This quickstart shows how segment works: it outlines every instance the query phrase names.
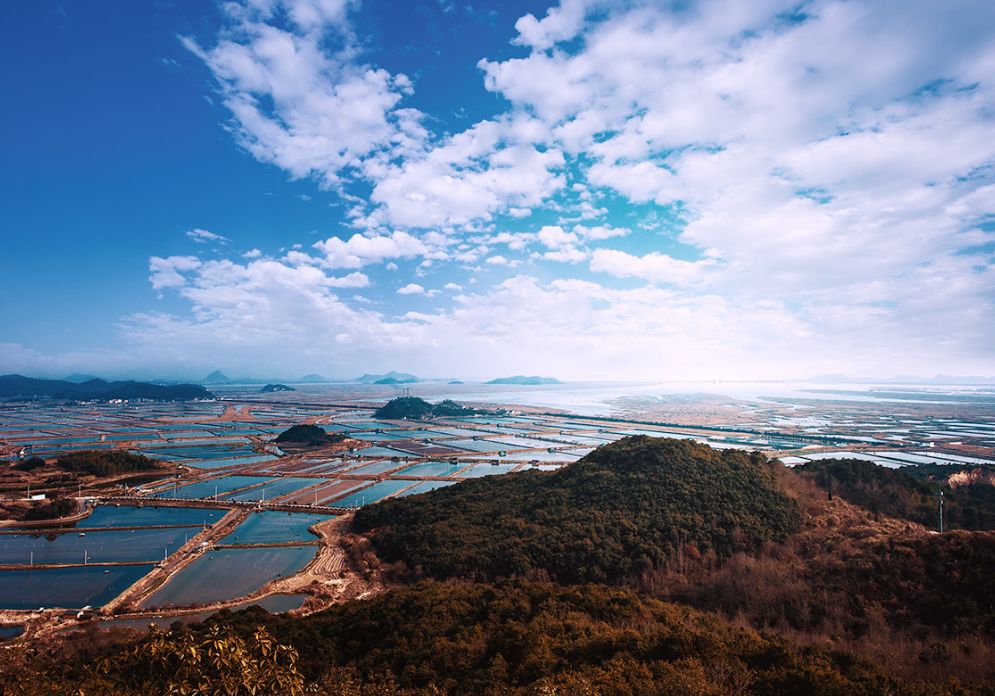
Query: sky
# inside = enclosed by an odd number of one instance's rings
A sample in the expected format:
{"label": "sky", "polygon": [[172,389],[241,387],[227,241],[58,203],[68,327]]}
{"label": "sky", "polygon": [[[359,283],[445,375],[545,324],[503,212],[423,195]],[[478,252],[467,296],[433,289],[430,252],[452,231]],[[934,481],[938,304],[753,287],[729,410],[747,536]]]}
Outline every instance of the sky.
{"label": "sky", "polygon": [[453,0],[233,0],[226,2],[33,1],[5,3],[0,11],[0,191],[0,251],[5,277],[0,298],[0,371],[56,377],[79,371],[109,377],[199,378],[216,368],[234,376],[347,376],[392,370],[469,379],[537,373],[569,380],[792,379],[833,372],[859,376],[995,375],[995,4],[985,0],[656,1],[460,2]]}

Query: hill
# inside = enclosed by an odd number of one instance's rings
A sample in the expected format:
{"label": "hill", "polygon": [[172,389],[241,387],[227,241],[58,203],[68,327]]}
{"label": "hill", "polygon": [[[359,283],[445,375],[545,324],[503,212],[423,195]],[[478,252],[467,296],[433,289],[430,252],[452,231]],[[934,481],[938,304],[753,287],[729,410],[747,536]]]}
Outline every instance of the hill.
{"label": "hill", "polygon": [[72,382],[77,384],[85,382],[92,380],[98,379],[96,376],[84,373],[72,373],[64,378],[63,377],[64,381]]}
{"label": "hill", "polygon": [[260,389],[260,393],[289,392],[297,391],[294,388],[283,384],[268,384]]}
{"label": "hill", "polygon": [[518,375],[516,376],[498,378],[485,382],[485,384],[506,385],[545,385],[564,384],[561,381],[554,378],[535,376],[526,376]]}
{"label": "hill", "polygon": [[[373,374],[367,373],[355,379],[354,381],[367,384],[385,383],[386,384],[406,384],[419,382],[419,378],[411,374],[392,371],[385,374]],[[392,380],[388,382],[384,382],[381,380]]]}
{"label": "hill", "polygon": [[310,373],[303,376],[296,382],[304,384],[327,383],[330,381],[327,377],[314,373]]}
{"label": "hill", "polygon": [[269,615],[258,608],[216,615],[206,624],[151,635],[134,643],[114,646],[88,646],[71,658],[36,656],[18,670],[6,666],[0,687],[7,694],[148,693],[317,693],[347,696],[414,696],[418,694],[537,696],[544,694],[598,694],[795,695],[891,694],[895,696],[962,695],[977,693],[954,684],[925,686],[896,679],[844,652],[798,647],[780,639],[739,628],[716,617],[605,586],[559,587],[549,583],[428,584],[398,590],[364,601],[353,601],[301,619]]}
{"label": "hill", "polygon": [[342,441],[345,437],[340,434],[331,435],[319,426],[308,424],[299,424],[291,427],[276,437],[274,442],[283,446],[314,447],[327,445]]}
{"label": "hill", "polygon": [[418,397],[398,397],[376,410],[374,414],[376,418],[399,420],[405,419],[414,420],[421,420],[437,416],[447,417],[471,415],[482,412],[475,409],[465,407],[451,400],[444,400],[434,404]]}
{"label": "hill", "polygon": [[122,381],[110,382],[100,379],[93,379],[80,383],[61,380],[47,380],[30,378],[15,374],[0,376],[0,399],[32,399],[47,398],[78,401],[109,400],[139,400],[181,401],[213,398],[213,394],[200,385],[187,384],[173,385],[162,385],[131,381]]}
{"label": "hill", "polygon": [[944,495],[944,528],[995,531],[995,467],[974,465],[929,465],[909,466],[896,469],[882,467],[868,461],[852,459],[827,459],[796,466],[794,472],[809,478],[826,491],[875,513],[912,521],[934,529],[938,527],[938,492],[942,490]]}
{"label": "hill", "polygon": [[423,496],[392,499],[358,510],[353,521],[356,532],[368,534],[375,549],[388,562],[402,562],[413,576],[483,579],[542,576],[562,582],[621,582],[660,567],[679,555],[711,552],[722,558],[741,551],[754,551],[766,542],[782,540],[799,526],[799,515],[794,504],[778,487],[766,459],[734,450],[719,451],[690,441],[636,436],[600,447],[579,461],[552,473],[532,471],[467,481]]}
{"label": "hill", "polygon": [[225,374],[219,370],[215,370],[202,380],[201,379],[201,384],[210,385],[223,385],[232,383],[232,380]]}

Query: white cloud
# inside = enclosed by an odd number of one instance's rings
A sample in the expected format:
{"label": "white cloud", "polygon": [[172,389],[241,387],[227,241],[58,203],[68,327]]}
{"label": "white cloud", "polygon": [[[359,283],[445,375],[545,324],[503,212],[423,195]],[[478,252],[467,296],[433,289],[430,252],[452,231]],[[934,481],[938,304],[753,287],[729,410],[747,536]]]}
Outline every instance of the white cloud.
{"label": "white cloud", "polygon": [[223,245],[228,243],[230,241],[227,237],[205,230],[197,228],[186,231],[187,237],[198,243],[206,243],[215,242]]}
{"label": "white cloud", "polygon": [[544,18],[538,21],[533,14],[528,14],[518,19],[514,28],[520,33],[515,42],[540,50],[547,49],[556,43],[573,37],[581,27],[589,5],[594,4],[589,0],[562,0],[559,6],[551,7]]}
{"label": "white cloud", "polygon": [[544,260],[567,263],[580,263],[588,258],[588,252],[572,247],[566,247],[561,249],[545,252],[540,256]]}
{"label": "white cloud", "polygon": [[528,130],[528,123],[514,120],[481,121],[469,129],[445,140],[422,155],[414,155],[399,165],[376,168],[368,164],[367,172],[377,181],[370,200],[383,207],[369,218],[367,224],[384,224],[424,227],[467,224],[477,220],[489,220],[496,213],[514,211],[514,216],[541,203],[563,185],[564,179],[556,171],[564,165],[562,154],[556,149],[539,150],[527,141],[522,141],[520,130]]}
{"label": "white cloud", "polygon": [[248,259],[254,259],[262,257],[262,252],[258,248],[254,248],[244,253],[243,252],[242,257]]}
{"label": "white cloud", "polygon": [[[372,192],[367,199],[347,195],[350,224],[367,233],[320,241],[310,255],[293,249],[281,260],[267,260],[255,249],[240,263],[176,256],[150,259],[150,284],[189,303],[183,315],[147,313],[130,317],[122,329],[135,355],[211,362],[220,351],[253,366],[261,353],[289,361],[324,360],[378,370],[402,357],[422,371],[441,374],[457,363],[474,375],[526,369],[569,377],[780,376],[810,372],[984,372],[992,363],[995,304],[991,222],[995,217],[995,43],[995,5],[813,0],[797,12],[797,2],[616,3],[564,0],[539,19],[528,14],[516,23],[522,58],[480,61],[485,88],[508,100],[507,109],[454,134],[431,135],[420,112],[401,106],[411,81],[365,62],[344,2],[250,0],[225,5],[226,27],[208,48],[188,43],[217,79],[236,139],[258,159],[333,187],[353,177]],[[334,290],[372,283],[359,269],[376,264],[398,271],[399,259],[414,260],[412,277],[398,278],[402,294],[435,294],[414,281],[458,263],[469,268],[463,286],[447,282],[439,311],[392,315],[390,298],[341,300]],[[543,269],[543,280],[520,275],[487,288],[491,278],[532,259],[574,265]],[[625,251],[602,245],[625,236]],[[21,361],[45,359],[20,350]],[[354,270],[337,278],[329,269]]]}
{"label": "white cloud", "polygon": [[[261,161],[276,165],[297,178],[313,176],[327,186],[337,185],[345,169],[355,168],[375,152],[419,140],[423,136],[415,112],[396,108],[404,95],[412,91],[408,77],[359,63],[346,15],[349,2],[326,0],[286,0],[280,2],[250,0],[223,4],[227,23],[214,46],[203,47],[187,36],[182,43],[206,64],[217,82],[223,102],[233,117],[232,130],[240,145]],[[281,9],[286,11],[295,26],[281,29],[276,21]]]}
{"label": "white cloud", "polygon": [[562,227],[553,225],[555,226],[544,226],[537,232],[537,237],[540,242],[547,247],[553,249],[560,249],[566,247],[571,247],[577,244],[579,240],[576,234],[564,231]]}
{"label": "white cloud", "polygon": [[674,258],[664,254],[653,252],[640,257],[617,250],[609,249],[597,249],[593,253],[590,265],[591,270],[602,272],[621,277],[635,277],[654,282],[683,284],[701,279],[704,271],[714,263],[709,260],[691,262]]}
{"label": "white cloud", "polygon": [[165,258],[153,256],[150,260],[149,265],[150,275],[149,280],[153,288],[157,290],[168,288],[180,287],[186,283],[186,279],[181,272],[194,270],[200,267],[201,263],[197,257],[187,256],[172,256]]}
{"label": "white cloud", "polygon": [[345,288],[358,288],[367,287],[371,284],[368,276],[361,272],[354,272],[340,277],[333,277],[329,278],[327,284],[330,287]]}
{"label": "white cloud", "polygon": [[612,238],[627,236],[632,231],[627,228],[619,228],[608,225],[601,225],[592,227],[588,227],[581,225],[576,225],[572,230],[574,234],[582,238],[593,241],[600,241]]}
{"label": "white cloud", "polygon": [[365,236],[361,234],[355,234],[347,240],[336,237],[331,237],[313,245],[324,254],[324,264],[330,268],[359,268],[365,265],[379,263],[387,259],[402,258],[409,258],[422,255],[428,252],[428,248],[418,239],[403,231],[396,231],[389,235]]}

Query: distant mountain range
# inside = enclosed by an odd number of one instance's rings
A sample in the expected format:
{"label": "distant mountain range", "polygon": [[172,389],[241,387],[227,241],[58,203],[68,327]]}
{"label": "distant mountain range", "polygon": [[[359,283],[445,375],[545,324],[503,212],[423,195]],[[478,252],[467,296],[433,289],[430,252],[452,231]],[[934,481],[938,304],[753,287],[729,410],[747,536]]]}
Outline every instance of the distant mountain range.
{"label": "distant mountain range", "polygon": [[516,375],[518,376],[504,377],[495,379],[485,382],[485,384],[516,385],[545,385],[564,384],[560,380],[550,377],[530,376]]}
{"label": "distant mountain range", "polygon": [[36,379],[15,374],[0,376],[0,399],[27,399],[48,398],[80,401],[103,400],[134,400],[138,399],[170,401],[181,401],[213,398],[213,394],[200,385],[189,384],[165,385],[131,381],[116,381],[110,382],[100,379],[91,379],[78,383],[66,380],[54,380]]}

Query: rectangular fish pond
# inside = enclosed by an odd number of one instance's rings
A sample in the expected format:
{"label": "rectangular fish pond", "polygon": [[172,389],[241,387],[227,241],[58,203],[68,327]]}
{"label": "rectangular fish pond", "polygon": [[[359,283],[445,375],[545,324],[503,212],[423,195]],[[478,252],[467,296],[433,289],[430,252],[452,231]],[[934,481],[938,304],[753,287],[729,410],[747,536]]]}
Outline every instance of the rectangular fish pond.
{"label": "rectangular fish pond", "polygon": [[153,565],[131,565],[109,567],[85,566],[39,570],[0,570],[0,609],[28,610],[46,607],[81,608],[85,606],[100,606],[113,599],[152,569]]}
{"label": "rectangular fish pond", "polygon": [[57,535],[29,534],[0,534],[0,564],[11,565],[28,564],[32,562],[36,565],[53,564],[73,564],[117,562],[150,562],[162,560],[166,554],[170,554],[182,546],[189,537],[195,535],[200,529],[185,527],[173,527],[161,529],[116,530],[84,533],[71,532]]}
{"label": "rectangular fish pond", "polygon": [[79,529],[110,527],[171,526],[199,526],[210,525],[222,518],[226,511],[213,509],[197,508],[146,506],[123,505],[119,507],[112,505],[98,505],[88,517],[75,525]]}
{"label": "rectangular fish pond", "polygon": [[359,507],[376,502],[396,492],[413,485],[413,481],[397,480],[384,480],[364,489],[355,492],[341,499],[329,504],[336,507]]}
{"label": "rectangular fish pond", "polygon": [[277,511],[262,511],[253,513],[228,536],[221,540],[222,545],[235,545],[276,543],[296,541],[305,542],[317,540],[317,536],[308,531],[309,527],[332,518],[330,515],[307,513],[296,513]]}
{"label": "rectangular fish pond", "polygon": [[205,553],[179,572],[142,604],[143,608],[193,605],[233,599],[252,593],[270,581],[296,573],[305,567],[314,557],[319,549],[317,545],[296,546],[231,548],[218,549]]}

